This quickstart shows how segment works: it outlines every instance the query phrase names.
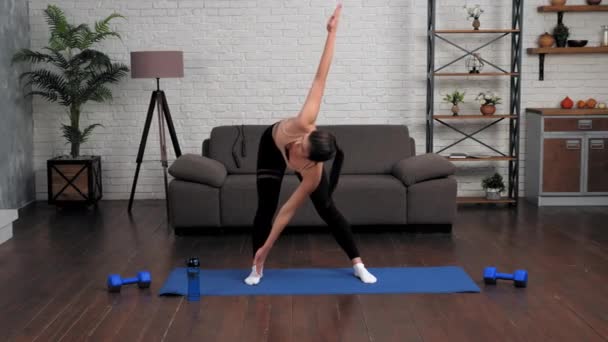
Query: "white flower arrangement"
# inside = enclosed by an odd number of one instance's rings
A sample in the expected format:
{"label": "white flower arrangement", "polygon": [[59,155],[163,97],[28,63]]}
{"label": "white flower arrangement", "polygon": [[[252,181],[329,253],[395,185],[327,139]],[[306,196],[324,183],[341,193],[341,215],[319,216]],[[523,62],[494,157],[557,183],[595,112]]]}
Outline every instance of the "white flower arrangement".
{"label": "white flower arrangement", "polygon": [[500,104],[502,99],[493,92],[480,92],[478,96],[476,97],[476,101],[481,105],[493,105]]}
{"label": "white flower arrangement", "polygon": [[479,19],[479,18],[484,11],[480,6],[481,5],[477,4],[472,7],[467,7],[469,6],[465,5],[462,7],[467,11],[468,17],[468,19]]}

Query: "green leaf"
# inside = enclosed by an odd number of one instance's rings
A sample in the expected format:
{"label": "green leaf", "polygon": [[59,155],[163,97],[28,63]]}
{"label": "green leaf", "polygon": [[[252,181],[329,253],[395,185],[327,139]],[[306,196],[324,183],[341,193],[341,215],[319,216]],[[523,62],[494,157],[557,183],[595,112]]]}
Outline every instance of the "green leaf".
{"label": "green leaf", "polygon": [[103,127],[103,125],[99,124],[93,124],[84,129],[84,130],[81,135],[81,142],[83,143],[87,141],[94,128],[99,127]]}
{"label": "green leaf", "polygon": [[104,71],[100,73],[94,73],[93,77],[88,80],[85,87],[79,91],[79,98],[85,100],[89,100],[95,98],[99,88],[107,83],[118,83],[120,79],[126,76],[129,69],[126,65],[118,63],[114,63],[108,68]]}
{"label": "green leaf", "polygon": [[45,11],[46,20],[50,28],[51,36],[49,40],[49,44],[52,49],[57,51],[61,51],[65,50],[68,45],[68,41],[66,39],[71,28],[71,26],[68,22],[63,11],[56,6],[50,4]]}
{"label": "green leaf", "polygon": [[64,33],[68,30],[69,26],[67,20],[63,11],[58,7],[54,5],[49,5],[45,11],[44,10],[47,23],[50,27],[51,33]]}
{"label": "green leaf", "polygon": [[28,62],[34,64],[47,62],[53,59],[50,55],[38,52],[32,51],[28,49],[22,49],[15,53],[12,59],[12,63],[23,62]]}
{"label": "green leaf", "polygon": [[60,69],[69,69],[70,66],[69,63],[64,56],[60,52],[47,47],[43,49],[50,51],[50,60],[47,62],[50,62]]}
{"label": "green leaf", "polygon": [[99,103],[112,100],[113,98],[112,94],[110,89],[104,86],[99,86],[97,90],[92,94],[91,99],[92,101],[99,102]]}
{"label": "green leaf", "polygon": [[82,51],[78,54],[73,57],[71,63],[71,67],[87,64],[86,69],[98,69],[102,67],[111,67],[112,63],[109,57],[105,54],[101,52],[91,49],[87,49]]}
{"label": "green leaf", "polygon": [[33,85],[41,89],[60,92],[65,90],[66,80],[60,75],[48,70],[42,69],[23,73],[19,79],[28,78],[28,83],[27,81],[26,86]]}
{"label": "green leaf", "polygon": [[63,137],[67,139],[67,143],[76,144],[81,144],[87,142],[93,130],[97,127],[104,127],[100,124],[93,124],[87,127],[82,131],[70,125],[62,124]]}
{"label": "green leaf", "polygon": [[25,96],[32,96],[37,95],[42,97],[46,99],[47,101],[52,102],[56,102],[58,98],[57,93],[55,92],[49,92],[35,91],[31,91],[27,93],[26,92]]}
{"label": "green leaf", "polygon": [[82,135],[79,129],[69,125],[62,124],[63,137],[66,138],[68,144],[69,143],[75,144],[82,143]]}

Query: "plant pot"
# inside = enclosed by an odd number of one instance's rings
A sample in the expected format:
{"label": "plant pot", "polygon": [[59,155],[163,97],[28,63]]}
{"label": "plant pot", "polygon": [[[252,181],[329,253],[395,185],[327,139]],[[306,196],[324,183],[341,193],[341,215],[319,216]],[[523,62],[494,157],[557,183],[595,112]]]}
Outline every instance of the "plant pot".
{"label": "plant pot", "polygon": [[486,189],[486,199],[491,200],[500,200],[501,198],[501,194],[500,189],[488,189],[490,188]]}
{"label": "plant pot", "polygon": [[598,5],[603,1],[601,0],[587,0],[587,4],[590,5]]}
{"label": "plant pot", "polygon": [[451,109],[451,110],[453,114],[453,116],[457,116],[459,112],[459,108],[458,105],[453,105]]}
{"label": "plant pot", "polygon": [[479,19],[474,19],[473,24],[472,24],[474,28],[474,30],[479,30],[480,24],[480,23]]}
{"label": "plant pot", "polygon": [[555,43],[555,39],[552,35],[547,32],[546,32],[540,36],[538,40],[539,47],[542,48],[547,48],[552,47]]}
{"label": "plant pot", "polygon": [[567,46],[567,37],[556,37],[556,47],[558,47],[563,48]]}
{"label": "plant pot", "polygon": [[48,203],[58,205],[89,205],[97,203],[102,197],[102,181],[101,160],[101,156],[82,156],[75,158],[67,156],[63,156],[47,160]]}
{"label": "plant pot", "polygon": [[484,115],[493,115],[496,111],[496,106],[494,105],[482,105],[480,108],[481,113]]}
{"label": "plant pot", "polygon": [[565,5],[567,1],[565,0],[551,0],[551,5],[554,6],[561,6]]}

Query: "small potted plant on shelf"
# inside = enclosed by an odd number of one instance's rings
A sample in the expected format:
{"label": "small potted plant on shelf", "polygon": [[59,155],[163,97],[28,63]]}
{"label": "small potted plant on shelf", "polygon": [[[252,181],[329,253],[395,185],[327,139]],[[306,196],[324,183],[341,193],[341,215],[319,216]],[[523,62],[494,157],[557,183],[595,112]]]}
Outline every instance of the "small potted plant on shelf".
{"label": "small potted plant on shelf", "polygon": [[453,116],[457,116],[459,112],[459,109],[458,104],[460,103],[464,103],[464,98],[465,92],[460,93],[457,89],[454,92],[450,94],[446,94],[443,100],[448,103],[452,103],[452,107],[451,110],[453,114]]}
{"label": "small potted plant on shelf", "polygon": [[462,7],[467,11],[468,19],[473,19],[473,21],[472,25],[474,29],[475,30],[479,30],[480,24],[479,18],[484,11],[480,6],[481,5],[477,4],[472,7],[469,7],[466,5]]}
{"label": "small potted plant on shelf", "polygon": [[[118,14],[113,14],[100,21],[96,22],[93,31],[87,24],[73,25],[69,24],[63,10],[50,4],[44,12],[46,20],[50,27],[49,45],[39,52],[21,48],[13,57],[13,63],[24,62],[32,64],[32,70],[22,74],[20,78],[26,80],[26,96],[38,96],[52,103],[58,103],[65,108],[69,119],[69,124],[62,124],[62,135],[71,146],[70,154],[56,157],[47,161],[48,202],[52,204],[95,204],[102,196],[101,165],[101,156],[80,155],[80,146],[87,141],[93,130],[102,125],[95,123],[81,129],[80,122],[83,105],[90,101],[101,103],[112,99],[112,91],[107,85],[117,83],[126,76],[129,69],[126,65],[112,62],[106,54],[93,48],[94,45],[110,37],[121,38],[118,33],[110,29],[109,24],[112,19],[124,17]],[[42,64],[48,67],[37,67]]]}
{"label": "small potted plant on shelf", "polygon": [[480,92],[476,99],[481,105],[480,110],[483,115],[493,115],[496,111],[496,105],[501,103],[501,98],[492,92]]}
{"label": "small potted plant on shelf", "polygon": [[569,35],[569,28],[562,23],[561,22],[554,28],[553,33],[553,35],[555,39],[557,48],[558,47],[566,47]]}
{"label": "small potted plant on shelf", "polygon": [[503,178],[500,174],[496,173],[494,175],[486,177],[482,181],[482,186],[486,193],[486,199],[491,200],[501,200],[501,193],[505,190],[505,186]]}

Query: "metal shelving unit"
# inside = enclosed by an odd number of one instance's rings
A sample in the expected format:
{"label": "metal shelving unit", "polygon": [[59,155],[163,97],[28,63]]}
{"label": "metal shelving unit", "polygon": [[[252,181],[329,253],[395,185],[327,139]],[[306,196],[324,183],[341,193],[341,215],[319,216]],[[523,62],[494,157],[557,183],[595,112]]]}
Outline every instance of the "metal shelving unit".
{"label": "metal shelving unit", "polygon": [[[521,71],[523,16],[523,0],[512,0],[512,13],[511,28],[506,29],[454,30],[436,30],[436,0],[428,0],[427,34],[427,92],[426,115],[426,145],[427,153],[433,152],[440,153],[468,139],[474,140],[493,151],[497,155],[480,158],[467,158],[461,159],[449,158],[450,161],[485,162],[489,161],[508,162],[508,197],[497,201],[489,201],[484,198],[474,197],[459,198],[458,203],[507,203],[516,204],[518,200],[519,174],[519,135],[521,107],[520,103],[521,93]],[[436,114],[434,109],[435,99],[435,77],[508,77],[510,81],[509,114],[483,116],[474,114],[453,116]],[[480,58],[486,65],[494,67],[496,71],[476,74],[439,72],[440,71],[485,47],[507,36],[511,36],[510,70],[506,70],[484,59]],[[507,154],[487,144],[473,136],[504,120],[509,120],[509,146]],[[472,50],[467,49],[447,38],[448,34],[498,34],[498,36]],[[434,140],[434,128],[435,122],[445,126],[463,135],[463,138],[435,152]],[[463,55],[436,69],[435,62],[436,40],[440,40],[464,52]],[[471,119],[488,120],[488,124],[470,134],[445,121],[466,122]]]}

